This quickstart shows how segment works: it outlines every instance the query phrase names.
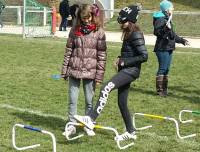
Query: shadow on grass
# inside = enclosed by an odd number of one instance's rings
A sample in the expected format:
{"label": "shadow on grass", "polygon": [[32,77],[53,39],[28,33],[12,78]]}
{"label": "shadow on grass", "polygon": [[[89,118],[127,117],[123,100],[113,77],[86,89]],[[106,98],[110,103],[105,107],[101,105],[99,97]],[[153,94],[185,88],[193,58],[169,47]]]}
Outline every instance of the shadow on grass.
{"label": "shadow on grass", "polygon": [[[184,100],[186,100],[192,103],[199,104],[200,104],[200,96],[199,94],[200,90],[196,90],[184,89],[188,87],[184,86],[171,86],[173,87],[169,87],[169,93],[168,97],[173,98]],[[134,92],[138,92],[144,94],[150,95],[153,96],[157,96],[156,91],[155,91],[144,89],[131,87],[130,90],[130,91]],[[179,95],[175,93],[180,92],[183,94],[181,95]],[[192,92],[192,96],[191,94]],[[195,94],[197,95],[194,95]]]}
{"label": "shadow on grass", "polygon": [[54,130],[64,130],[64,127],[66,123],[66,121],[60,118],[50,117],[41,116],[34,114],[33,114],[26,112],[22,113],[24,112],[13,112],[15,113],[11,113],[15,116],[16,116],[21,119],[25,122],[26,122],[30,123],[28,124],[34,127],[39,126],[41,126],[45,128],[50,128]]}
{"label": "shadow on grass", "polygon": [[[88,139],[87,135],[86,135],[82,138],[72,141],[67,141],[67,140],[62,134],[63,130],[64,131],[66,123],[66,121],[60,118],[50,117],[38,116],[37,114],[33,114],[26,112],[14,112],[11,114],[23,120],[26,124],[23,125],[29,125],[35,128],[38,128],[43,129],[49,131],[53,130],[52,134],[53,133],[58,133],[58,135],[55,134],[56,138],[58,144],[67,145],[73,145],[79,143],[86,142]],[[99,129],[95,130],[96,134],[100,134],[104,135],[108,138],[112,139],[115,138],[110,136],[110,132],[103,131]],[[84,132],[82,127],[77,127],[77,134],[83,134]]]}
{"label": "shadow on grass", "polygon": [[189,94],[193,93],[192,94],[200,95],[200,90],[189,89],[185,89],[192,86],[172,86],[168,89],[175,91],[178,91],[184,93]]}

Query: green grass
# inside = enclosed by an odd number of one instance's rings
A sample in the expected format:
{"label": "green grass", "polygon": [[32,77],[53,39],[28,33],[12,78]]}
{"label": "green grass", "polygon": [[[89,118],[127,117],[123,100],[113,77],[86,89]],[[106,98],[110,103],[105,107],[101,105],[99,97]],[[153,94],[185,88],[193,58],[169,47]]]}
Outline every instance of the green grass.
{"label": "green grass", "polygon": [[[57,140],[57,152],[72,151],[95,151],[99,152],[108,151],[119,151],[113,139],[113,134],[102,130],[97,130],[95,137],[90,138],[86,136],[81,139],[75,141],[69,142],[61,135],[65,127],[66,119],[62,119],[61,117],[66,117],[67,109],[67,94],[66,83],[62,80],[52,80],[50,75],[59,73],[63,59],[64,49],[66,40],[62,39],[27,39],[23,40],[21,36],[9,35],[0,35],[0,57],[1,55],[0,65],[0,152],[14,152],[11,142],[11,134],[12,126],[16,123],[21,123],[53,132]],[[149,58],[148,62],[144,64],[142,68],[141,77],[131,85],[129,97],[129,107],[131,112],[141,112],[177,118],[179,111],[183,109],[200,110],[200,79],[199,75],[200,71],[200,49],[193,49],[177,48],[173,58],[169,80],[169,96],[166,98],[157,97],[155,93],[155,75],[157,67],[157,62],[154,53],[152,52],[153,48],[148,46]],[[197,133],[197,137],[189,139],[181,140],[176,137],[174,124],[164,121],[141,118],[137,120],[138,126],[153,124],[154,127],[148,130],[138,132],[138,137],[134,146],[125,151],[144,152],[198,152],[200,149],[200,117],[185,114],[185,118],[191,118],[195,121],[191,124],[181,125],[181,134],[186,135],[192,133]],[[105,126],[114,126],[121,134],[124,130],[124,126],[117,104],[117,92],[113,91],[109,98],[108,103],[101,115],[97,120],[98,123]],[[51,142],[50,137],[21,129],[17,129],[17,145],[22,146],[41,143],[41,147],[28,151],[47,152],[52,151]],[[115,59],[119,54],[121,43],[108,43],[108,57],[105,77],[105,81],[115,74],[112,64]],[[47,116],[37,114],[33,114],[28,111],[25,112],[8,108],[2,108],[3,103],[19,108],[39,111],[43,114],[50,114],[59,116],[60,117]],[[84,114],[84,103],[83,92],[81,89],[78,107],[79,105],[79,114]],[[97,99],[100,86],[96,89],[95,100]]]}

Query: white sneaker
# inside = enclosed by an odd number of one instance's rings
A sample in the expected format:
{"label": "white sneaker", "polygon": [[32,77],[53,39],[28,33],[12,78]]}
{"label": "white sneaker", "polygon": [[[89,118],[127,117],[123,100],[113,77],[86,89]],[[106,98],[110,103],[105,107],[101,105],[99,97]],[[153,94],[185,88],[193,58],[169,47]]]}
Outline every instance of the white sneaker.
{"label": "white sneaker", "polygon": [[88,116],[86,116],[74,115],[74,118],[86,126],[90,129],[91,129],[92,131],[95,126],[90,117]]}
{"label": "white sneaker", "polygon": [[95,136],[95,132],[93,130],[86,127],[84,127],[84,130],[88,136]]}
{"label": "white sneaker", "polygon": [[68,126],[69,127],[65,130],[66,131],[62,133],[62,135],[67,136],[68,136],[72,135],[76,133],[76,128],[72,125]]}
{"label": "white sneaker", "polygon": [[115,137],[115,140],[121,141],[131,139],[136,140],[137,136],[136,137],[136,132],[130,133],[126,132],[120,135]]}

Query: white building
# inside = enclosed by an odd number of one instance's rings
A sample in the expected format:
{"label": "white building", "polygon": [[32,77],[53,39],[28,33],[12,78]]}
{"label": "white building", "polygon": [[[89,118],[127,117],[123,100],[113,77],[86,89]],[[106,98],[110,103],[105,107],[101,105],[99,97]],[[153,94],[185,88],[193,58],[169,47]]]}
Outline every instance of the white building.
{"label": "white building", "polygon": [[70,0],[70,4],[74,4],[75,3],[79,4],[84,3],[95,3],[99,6],[102,11],[103,15],[105,18],[105,19],[109,19],[113,17],[114,11],[114,0]]}

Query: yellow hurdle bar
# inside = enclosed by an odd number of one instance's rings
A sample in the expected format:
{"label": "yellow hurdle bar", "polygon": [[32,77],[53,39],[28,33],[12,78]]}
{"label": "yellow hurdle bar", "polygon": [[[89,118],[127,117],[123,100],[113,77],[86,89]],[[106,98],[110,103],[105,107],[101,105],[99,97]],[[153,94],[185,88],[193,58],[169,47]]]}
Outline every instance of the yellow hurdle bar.
{"label": "yellow hurdle bar", "polygon": [[148,114],[144,114],[144,116],[145,116],[158,119],[162,119],[162,120],[166,119],[166,117],[155,115]]}
{"label": "yellow hurdle bar", "polygon": [[[94,128],[99,129],[104,129],[106,127],[99,125],[95,125]],[[75,123],[76,126],[84,127],[84,124],[80,123]]]}

